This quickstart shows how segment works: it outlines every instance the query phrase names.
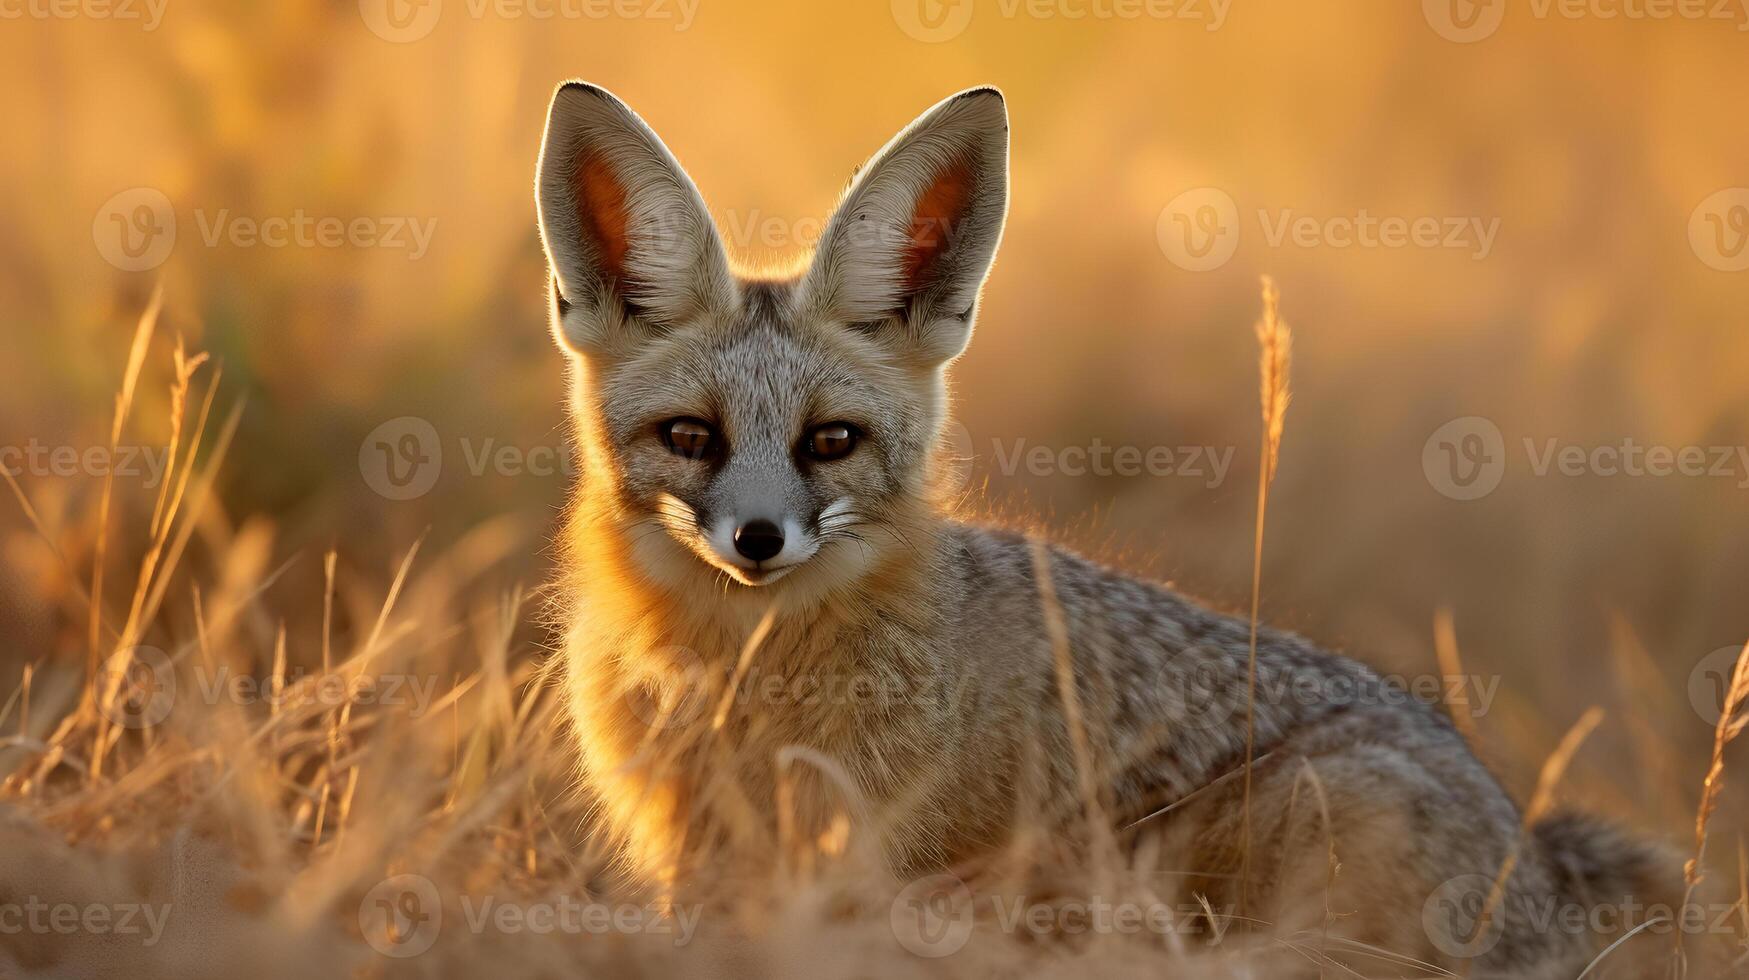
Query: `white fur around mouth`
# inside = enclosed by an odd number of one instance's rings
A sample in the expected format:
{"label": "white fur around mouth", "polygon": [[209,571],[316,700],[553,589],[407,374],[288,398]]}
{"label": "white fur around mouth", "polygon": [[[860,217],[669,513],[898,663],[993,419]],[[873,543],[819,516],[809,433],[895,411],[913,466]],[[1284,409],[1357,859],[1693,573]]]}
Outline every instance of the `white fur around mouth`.
{"label": "white fur around mouth", "polygon": [[727,533],[731,540],[727,551],[719,545],[714,534],[706,538],[710,563],[725,572],[735,581],[744,586],[759,587],[772,584],[812,558],[818,550],[818,542],[809,541],[792,549],[791,542],[797,541],[800,530],[793,520],[785,520],[786,545],[774,559],[758,563],[748,562],[733,550],[732,531]]}
{"label": "white fur around mouth", "polygon": [[738,583],[744,586],[757,588],[772,584],[786,575],[801,564],[801,561],[780,567],[771,569],[745,569],[738,566],[717,566],[726,572]]}
{"label": "white fur around mouth", "polygon": [[663,493],[656,501],[657,520],[683,541],[691,542],[691,549],[706,563],[727,575],[738,584],[756,588],[772,584],[812,558],[819,549],[819,542],[805,533],[794,518],[787,517],[782,521],[785,543],[779,554],[765,562],[753,563],[739,555],[734,546],[734,522],[732,518],[721,519],[710,529],[699,527],[694,509],[677,497]]}

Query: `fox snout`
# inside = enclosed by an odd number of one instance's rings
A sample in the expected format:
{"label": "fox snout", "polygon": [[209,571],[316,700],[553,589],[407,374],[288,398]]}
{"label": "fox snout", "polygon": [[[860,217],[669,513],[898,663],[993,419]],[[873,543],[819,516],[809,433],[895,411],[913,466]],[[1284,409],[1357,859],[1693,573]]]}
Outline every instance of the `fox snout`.
{"label": "fox snout", "polygon": [[776,581],[812,557],[817,550],[810,536],[795,518],[784,518],[781,522],[760,518],[737,522],[734,518],[723,518],[719,529],[708,536],[714,563],[743,585],[764,585]]}
{"label": "fox snout", "polygon": [[786,537],[783,529],[769,520],[755,519],[737,528],[733,534],[734,549],[745,558],[757,563],[772,559],[781,553]]}
{"label": "fox snout", "polygon": [[841,500],[814,515],[805,517],[756,501],[738,508],[731,505],[715,516],[702,512],[669,495],[659,502],[658,508],[669,531],[691,546],[702,558],[744,585],[768,585],[815,556],[820,548],[820,527],[848,508],[848,501]]}
{"label": "fox snout", "polygon": [[813,557],[818,550],[817,530],[826,501],[780,446],[751,438],[722,448],[714,459],[682,462],[700,482],[688,489],[671,483],[668,494],[676,498],[660,508],[690,513],[691,520],[665,521],[670,532],[678,534],[701,558],[743,585],[767,585]]}
{"label": "fox snout", "polygon": [[813,535],[796,516],[740,516],[730,513],[718,518],[705,534],[710,553],[706,558],[743,584],[760,585],[774,581],[813,556],[817,549]]}

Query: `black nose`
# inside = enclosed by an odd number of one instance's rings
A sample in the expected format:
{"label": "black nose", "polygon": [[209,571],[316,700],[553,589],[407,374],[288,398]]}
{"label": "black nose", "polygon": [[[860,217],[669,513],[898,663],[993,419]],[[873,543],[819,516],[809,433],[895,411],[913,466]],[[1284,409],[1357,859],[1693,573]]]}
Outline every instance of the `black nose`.
{"label": "black nose", "polygon": [[734,536],[734,543],[737,551],[743,556],[755,562],[761,562],[772,558],[782,550],[784,543],[782,531],[772,522],[765,520],[754,520],[738,528]]}

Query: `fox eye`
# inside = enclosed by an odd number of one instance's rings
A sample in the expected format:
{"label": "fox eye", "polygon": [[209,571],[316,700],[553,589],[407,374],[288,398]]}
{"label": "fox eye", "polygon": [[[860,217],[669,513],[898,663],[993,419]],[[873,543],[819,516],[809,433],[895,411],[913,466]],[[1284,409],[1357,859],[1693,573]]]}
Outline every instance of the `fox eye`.
{"label": "fox eye", "polygon": [[694,418],[678,418],[665,423],[662,430],[663,439],[670,451],[677,455],[696,460],[702,459],[715,450],[716,436],[714,430],[706,423]]}
{"label": "fox eye", "polygon": [[838,422],[820,426],[812,430],[805,439],[804,448],[808,456],[821,461],[831,461],[843,458],[853,451],[860,437],[860,431],[847,423]]}

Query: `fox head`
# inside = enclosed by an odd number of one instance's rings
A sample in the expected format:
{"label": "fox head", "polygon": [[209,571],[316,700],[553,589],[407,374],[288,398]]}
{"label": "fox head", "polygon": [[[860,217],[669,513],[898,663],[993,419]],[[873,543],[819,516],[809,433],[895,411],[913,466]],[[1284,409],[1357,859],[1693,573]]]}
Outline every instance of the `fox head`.
{"label": "fox head", "polygon": [[747,275],[732,267],[717,227],[692,181],[653,131],[621,101],[599,87],[573,81],[558,88],[551,105],[535,184],[540,230],[551,269],[553,334],[573,365],[572,407],[584,461],[584,493],[652,582],[673,587],[729,579],[728,588],[818,589],[852,581],[900,548],[935,488],[946,409],[945,369],[970,340],[980,291],[999,243],[1007,206],[1007,118],[1003,98],[994,88],[971,89],[936,105],[895,137],[859,171],[824,230],[805,272],[786,278]]}

